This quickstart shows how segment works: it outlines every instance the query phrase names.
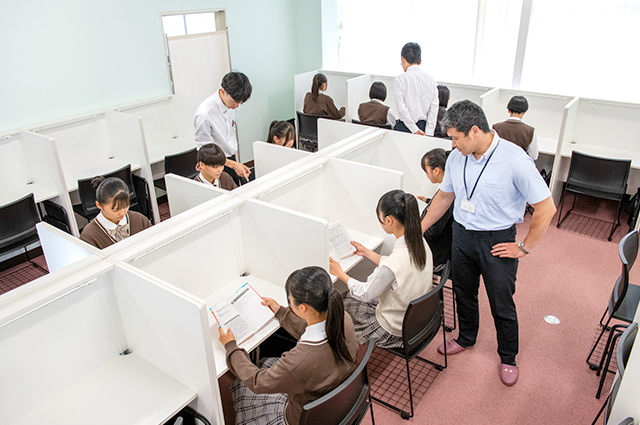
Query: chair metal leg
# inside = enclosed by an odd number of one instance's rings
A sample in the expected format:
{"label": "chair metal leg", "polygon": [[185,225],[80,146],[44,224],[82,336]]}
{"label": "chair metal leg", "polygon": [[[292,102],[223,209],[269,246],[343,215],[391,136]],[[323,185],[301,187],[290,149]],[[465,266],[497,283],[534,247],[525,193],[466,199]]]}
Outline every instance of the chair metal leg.
{"label": "chair metal leg", "polygon": [[457,316],[455,298],[455,292],[453,291],[453,287],[446,286],[442,287],[451,291],[452,295],[453,318],[453,327],[445,325],[445,329],[447,332],[451,332],[457,328]]}
{"label": "chair metal leg", "polygon": [[[610,347],[607,351],[603,353],[603,359],[605,355],[607,358],[604,366],[604,370],[601,377],[598,389],[596,394],[596,398],[599,399],[609,367],[611,359],[612,358],[616,340],[618,340],[622,333],[616,333],[614,337],[612,338]],[[615,331],[612,329],[611,334]],[[601,363],[602,365],[602,360]]]}
{"label": "chair metal leg", "polygon": [[598,345],[600,340],[607,329],[610,321],[611,321],[611,316],[610,316],[606,323],[606,324],[602,329],[599,336],[598,337],[591,350],[586,361],[589,365],[592,370],[596,370],[599,366],[595,364],[590,362],[591,357],[594,353],[595,349]]}
{"label": "chair metal leg", "polygon": [[610,393],[605,400],[602,406],[598,412],[592,423],[592,425],[596,425],[598,419],[602,413],[603,413],[611,395]]}
{"label": "chair metal leg", "polygon": [[27,261],[33,265],[34,267],[38,268],[46,273],[50,273],[48,271],[38,264],[32,261],[30,257],[29,258],[28,248],[26,247],[24,247],[26,258],[27,256]]}
{"label": "chair metal leg", "polygon": [[561,197],[559,204],[559,210],[558,217],[557,228],[559,228],[561,223],[562,212],[564,201],[566,194],[566,188],[563,187],[563,189]]}
{"label": "chair metal leg", "polygon": [[606,316],[606,315],[608,311],[608,306],[603,313],[603,314],[599,322],[599,324],[601,327],[605,325],[604,324],[603,321]]}
{"label": "chair metal leg", "polygon": [[621,211],[622,205],[622,199],[621,199],[618,204],[617,212],[613,223],[611,232],[608,238],[609,241],[611,241],[616,229],[620,224],[619,218],[620,218]]}
{"label": "chair metal leg", "polygon": [[370,394],[369,395],[369,408],[370,406],[371,419],[372,425],[376,425],[375,424],[373,409],[373,400]]}

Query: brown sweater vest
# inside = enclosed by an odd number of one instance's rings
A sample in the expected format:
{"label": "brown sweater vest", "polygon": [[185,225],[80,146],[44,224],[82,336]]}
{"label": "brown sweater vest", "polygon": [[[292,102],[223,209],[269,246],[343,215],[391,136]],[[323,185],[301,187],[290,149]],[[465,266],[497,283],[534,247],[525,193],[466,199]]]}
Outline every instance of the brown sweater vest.
{"label": "brown sweater vest", "polygon": [[359,104],[358,114],[361,122],[363,123],[372,124],[383,125],[387,124],[387,115],[389,108],[389,106],[384,105],[377,101],[371,99],[371,101]]}
{"label": "brown sweater vest", "polygon": [[[96,221],[95,217],[83,230],[80,236],[80,239],[100,249],[103,249],[114,244],[114,240],[108,235]],[[127,214],[130,225],[130,237],[139,232],[152,226],[147,217],[140,213],[135,211],[129,211]]]}
{"label": "brown sweater vest", "polygon": [[503,122],[494,124],[493,129],[497,132],[500,137],[513,143],[521,147],[526,152],[532,141],[535,128],[520,121],[512,120],[507,120]]}
{"label": "brown sweater vest", "polygon": [[317,100],[313,99],[312,93],[308,92],[306,95],[304,100],[303,111],[306,114],[322,116],[329,116],[333,119],[341,119],[345,114],[345,108],[338,110],[332,98],[325,94],[319,92]]}

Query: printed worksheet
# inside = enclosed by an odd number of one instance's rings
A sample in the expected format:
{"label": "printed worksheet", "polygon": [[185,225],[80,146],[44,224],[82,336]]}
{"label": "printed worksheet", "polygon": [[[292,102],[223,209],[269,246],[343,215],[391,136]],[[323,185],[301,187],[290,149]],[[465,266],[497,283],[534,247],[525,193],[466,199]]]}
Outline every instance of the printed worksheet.
{"label": "printed worksheet", "polygon": [[339,261],[352,255],[356,251],[355,247],[351,244],[351,238],[345,226],[339,221],[336,222],[329,225],[329,236],[330,256],[336,260]]}

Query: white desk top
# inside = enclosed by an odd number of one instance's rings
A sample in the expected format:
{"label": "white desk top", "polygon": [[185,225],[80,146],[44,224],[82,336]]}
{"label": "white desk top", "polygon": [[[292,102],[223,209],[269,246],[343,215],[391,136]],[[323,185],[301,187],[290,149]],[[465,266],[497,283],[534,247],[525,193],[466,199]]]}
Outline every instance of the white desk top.
{"label": "white desk top", "polygon": [[33,193],[35,198],[35,202],[38,203],[58,196],[58,193],[51,190],[35,184],[21,184],[19,185],[4,185],[0,194],[0,206],[8,204],[22,198],[30,193]]}
{"label": "white desk top", "polygon": [[[383,242],[383,238],[381,238],[365,234],[351,229],[347,229],[352,240],[360,243],[367,248],[374,250],[378,248]],[[362,257],[355,255],[344,259],[339,262],[346,274],[347,272],[353,268],[356,264],[362,260]],[[331,275],[332,281],[334,284],[337,280],[337,277]]]}
{"label": "white desk top", "polygon": [[634,152],[596,146],[578,143],[566,143],[563,144],[561,153],[563,157],[571,157],[571,152],[575,150],[586,154],[614,159],[632,160],[631,168],[640,168],[640,152]]}
{"label": "white desk top", "polygon": [[[129,164],[128,162],[115,158],[111,158],[82,164],[76,168],[68,170],[64,170],[68,191],[71,192],[78,189],[78,180],[106,174],[117,170]],[[141,169],[141,165],[131,163],[131,172]]]}
{"label": "white desk top", "polygon": [[178,137],[174,139],[174,138],[151,142],[147,141],[147,147],[150,163],[153,164],[163,161],[165,156],[180,153],[192,149],[196,147],[194,138]]}
{"label": "white desk top", "polygon": [[[281,286],[268,282],[255,276],[250,276],[238,277],[205,299],[207,309],[217,304],[228,301],[239,288],[244,284],[248,282],[256,291],[261,296],[275,299],[281,306],[288,306],[286,295],[283,281]],[[208,313],[216,371],[218,378],[224,374],[228,369],[225,358],[226,352],[223,345],[218,341],[219,335],[217,322],[209,311]],[[239,345],[248,352],[254,349],[280,327],[278,321],[274,318],[255,334]]]}
{"label": "white desk top", "polygon": [[540,137],[537,137],[538,143],[538,149],[540,153],[555,155],[557,147],[558,140],[556,139]]}
{"label": "white desk top", "polygon": [[125,356],[118,356],[76,382],[69,387],[27,413],[11,425],[30,425],[35,424],[62,425],[83,424],[90,423],[94,425],[135,424],[162,424],[195,398],[198,394],[135,354]]}

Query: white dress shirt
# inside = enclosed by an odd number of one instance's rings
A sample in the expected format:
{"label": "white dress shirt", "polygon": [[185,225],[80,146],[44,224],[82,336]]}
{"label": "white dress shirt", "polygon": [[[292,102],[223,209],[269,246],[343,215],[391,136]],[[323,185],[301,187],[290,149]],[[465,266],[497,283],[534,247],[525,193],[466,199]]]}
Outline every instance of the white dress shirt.
{"label": "white dress shirt", "polygon": [[327,339],[326,328],[326,320],[315,324],[307,326],[305,332],[301,336],[299,340],[301,342],[319,342],[323,341]]}
{"label": "white dress shirt", "polygon": [[226,157],[230,157],[237,153],[238,149],[238,144],[235,133],[237,114],[237,109],[230,109],[225,106],[220,97],[219,90],[203,101],[197,108],[194,120],[196,148],[198,149],[206,144],[213,143],[219,146],[224,152]]}
{"label": "white dress shirt", "polygon": [[118,242],[130,236],[130,226],[128,223],[128,213],[116,224],[106,218],[101,211],[96,217],[97,222],[114,242]]}
{"label": "white dress shirt", "polygon": [[201,171],[200,173],[195,180],[205,184],[207,184],[217,188],[219,188],[219,179],[215,179],[213,183],[213,184],[205,178]]}
{"label": "white dress shirt", "polygon": [[[535,128],[534,127],[533,137],[532,135],[532,140],[526,152],[533,160],[537,159],[539,155],[539,150],[536,132]],[[522,121],[522,119],[518,117],[511,117],[507,120],[523,122]]]}
{"label": "white dress shirt", "polygon": [[439,99],[436,81],[416,65],[411,65],[405,72],[394,79],[394,86],[396,103],[399,115],[398,120],[402,121],[412,133],[416,133],[419,129],[415,122],[422,120],[426,120],[425,134],[428,136],[433,136],[437,121],[437,117],[439,106]]}
{"label": "white dress shirt", "polygon": [[[392,108],[389,108],[387,114],[387,124],[391,125],[392,127],[395,126],[397,120],[391,109]],[[371,99],[383,105],[384,105],[384,102],[383,102],[378,99]]]}

